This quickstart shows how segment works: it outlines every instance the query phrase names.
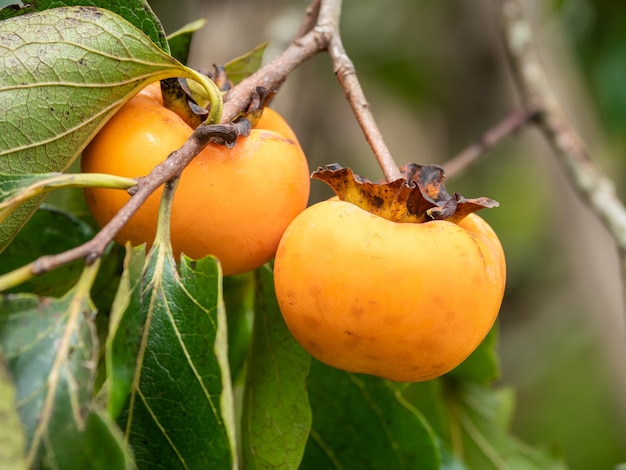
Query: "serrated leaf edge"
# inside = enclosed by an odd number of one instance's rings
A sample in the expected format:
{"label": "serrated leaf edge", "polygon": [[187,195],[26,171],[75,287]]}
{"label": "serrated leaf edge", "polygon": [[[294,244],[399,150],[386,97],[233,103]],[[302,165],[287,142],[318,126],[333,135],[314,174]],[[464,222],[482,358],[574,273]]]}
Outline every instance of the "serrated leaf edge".
{"label": "serrated leaf edge", "polygon": [[[149,300],[149,305],[140,342],[139,351],[129,397],[128,418],[124,432],[125,439],[127,442],[131,433],[133,418],[133,412],[137,395],[139,397],[162,434],[181,461],[184,462],[183,457],[152,409],[141,391],[140,382],[142,370],[150,333],[150,328],[158,298],[162,298],[163,304],[167,305],[167,297],[160,289],[163,280],[162,276],[168,262],[173,264],[173,271],[178,277],[178,271],[171,255],[171,247],[156,243],[148,256],[157,256],[153,277],[147,285],[146,290],[153,288]],[[221,429],[226,429],[226,439],[231,445],[233,468],[236,464],[236,459],[234,431],[231,426],[227,426],[224,418],[226,410],[232,412],[232,403],[227,398],[233,395],[226,392],[230,382],[230,378],[227,374],[223,379],[223,389],[220,398],[221,405],[217,407],[213,398],[206,388],[205,384],[192,361],[169,309],[167,316],[177,336],[179,344],[188,360],[188,364],[192,370],[206,397],[217,423]],[[228,358],[222,354],[221,366],[222,374],[226,373],[224,365],[228,363]],[[219,323],[215,328],[216,332],[216,347],[220,330]],[[227,335],[225,328],[221,335]],[[205,311],[204,307],[197,305]]]}

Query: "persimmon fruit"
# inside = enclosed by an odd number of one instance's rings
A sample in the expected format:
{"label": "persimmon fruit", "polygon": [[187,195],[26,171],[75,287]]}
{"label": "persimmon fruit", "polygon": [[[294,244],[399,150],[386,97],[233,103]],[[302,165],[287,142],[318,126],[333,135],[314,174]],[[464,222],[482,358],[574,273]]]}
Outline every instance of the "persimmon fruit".
{"label": "persimmon fruit", "polygon": [[[220,144],[209,144],[182,173],[173,203],[171,218],[171,244],[175,255],[182,253],[193,258],[215,255],[220,261],[225,275],[237,274],[257,268],[273,257],[282,233],[295,216],[307,206],[310,186],[310,175],[306,158],[294,132],[276,111],[266,107],[259,121],[247,137],[240,137],[232,149]],[[187,140],[193,130],[176,113],[164,107],[158,82],[147,87],[125,104],[99,132],[83,152],[81,166],[82,172],[97,172],[129,177],[144,176]],[[151,244],[155,236],[161,190],[155,192],[128,222],[115,238],[120,243]],[[99,188],[86,188],[85,193],[87,204],[97,223],[103,227],[131,197],[124,191]]]}
{"label": "persimmon fruit", "polygon": [[425,381],[443,375],[461,363],[475,350],[493,326],[500,308],[505,286],[505,258],[500,242],[492,229],[481,217],[472,213],[458,221],[434,220],[422,223],[399,223],[376,215],[350,202],[334,198],[311,206],[298,215],[283,234],[274,262],[275,289],[280,309],[291,333],[310,354],[322,362],[347,371],[370,374],[401,382]]}

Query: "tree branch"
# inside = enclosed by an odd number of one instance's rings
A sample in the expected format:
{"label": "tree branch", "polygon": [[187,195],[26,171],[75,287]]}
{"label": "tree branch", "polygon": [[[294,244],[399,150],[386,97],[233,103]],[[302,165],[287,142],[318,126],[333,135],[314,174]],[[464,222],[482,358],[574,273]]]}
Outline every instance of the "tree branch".
{"label": "tree branch", "polygon": [[325,50],[329,40],[323,34],[313,29],[290,44],[279,56],[239,83],[224,96],[224,107],[222,117],[223,123],[232,121],[235,117],[248,107],[252,95],[259,86],[268,89],[278,89],[290,73],[299,65],[316,54]]}
{"label": "tree branch", "polygon": [[464,150],[441,166],[446,176],[453,176],[459,173],[471,165],[507,137],[521,129],[538,116],[537,110],[533,110],[522,108],[512,112],[499,123],[487,131],[476,141],[467,146]]}
{"label": "tree branch", "polygon": [[616,193],[613,181],[603,173],[590,156],[581,138],[568,121],[552,91],[533,43],[531,29],[525,17],[523,2],[519,0],[502,0],[503,33],[512,70],[525,107],[529,109],[536,109],[540,111],[539,118],[535,121],[566,170],[571,183],[581,198],[604,224],[614,239],[618,248],[622,273],[623,293],[626,297],[626,208]]}
{"label": "tree branch", "polygon": [[390,181],[400,178],[401,174],[391,156],[374,121],[350,60],[344,50],[339,33],[339,21],[341,10],[342,0],[312,0],[296,38],[279,56],[242,81],[225,95],[221,125],[202,125],[195,129],[188,141],[179,149],[171,153],[167,159],[152,170],[150,174],[139,179],[137,186],[131,192],[131,198],[98,234],[89,242],[59,254],[41,257],[30,264],[32,275],[41,274],[77,259],[83,258],[89,263],[101,257],[107,245],[155,190],[176,176],[212,141],[231,143],[235,141],[237,136],[249,132],[249,124],[246,120],[232,123],[249,105],[251,98],[258,88],[277,89],[296,67],[317,53],[327,50],[333,61],[335,73],[386,177]]}

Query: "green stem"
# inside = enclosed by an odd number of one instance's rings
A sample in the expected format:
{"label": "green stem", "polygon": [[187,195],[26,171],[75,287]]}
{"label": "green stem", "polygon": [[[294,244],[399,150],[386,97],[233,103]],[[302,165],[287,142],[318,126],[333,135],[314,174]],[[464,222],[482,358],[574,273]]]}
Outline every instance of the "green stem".
{"label": "green stem", "polygon": [[[28,264],[0,276],[0,292],[6,291],[23,283],[28,281],[37,275],[33,273],[36,263],[36,261]],[[77,284],[77,288],[81,287],[90,289],[100,264],[99,258],[93,263],[86,266]]]}
{"label": "green stem", "polygon": [[55,174],[49,178],[39,180],[30,185],[23,188],[15,195],[0,202],[0,223],[11,212],[18,206],[28,200],[57,189],[67,188],[100,187],[118,189],[128,189],[138,184],[136,179],[106,174],[94,173],[79,173],[77,174]]}
{"label": "green stem", "polygon": [[19,285],[29,280],[35,276],[32,271],[35,263],[31,263],[5,274],[0,277],[0,292],[3,292]]}
{"label": "green stem", "polygon": [[206,97],[210,103],[209,114],[204,124],[220,124],[224,105],[223,100],[222,93],[216,84],[208,77],[192,69],[188,69],[190,74],[190,78],[200,84],[206,93]]}
{"label": "green stem", "polygon": [[166,183],[163,190],[160,203],[158,216],[157,229],[154,245],[164,247],[171,251],[171,240],[170,236],[171,222],[171,214],[175,191],[178,185],[179,177],[175,177]]}

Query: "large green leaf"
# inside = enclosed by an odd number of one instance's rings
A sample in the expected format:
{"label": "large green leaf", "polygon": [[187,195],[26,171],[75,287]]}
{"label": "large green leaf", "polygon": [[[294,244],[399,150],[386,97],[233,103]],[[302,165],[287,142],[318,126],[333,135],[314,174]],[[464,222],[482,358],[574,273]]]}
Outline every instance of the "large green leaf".
{"label": "large green leaf", "polygon": [[94,408],[91,401],[98,354],[98,346],[89,293],[96,272],[93,267],[88,269],[75,288],[60,299],[42,298],[26,294],[0,295],[0,345],[4,352],[17,392],[17,407],[26,436],[27,447],[26,454],[28,468],[37,468],[42,461],[47,467],[69,469],[126,469],[131,465],[122,443],[121,434],[114,424]]}
{"label": "large green leaf", "polygon": [[316,470],[322,468],[351,469],[439,469],[441,457],[435,437],[427,423],[416,409],[404,400],[395,385],[376,377],[349,373],[326,366],[313,360],[309,380],[309,397],[313,414],[313,426],[301,468]]}
{"label": "large green leaf", "polygon": [[[91,138],[130,97],[149,82],[170,77],[193,77],[198,75],[161,50],[143,33],[121,17],[107,10],[90,7],[64,7],[18,16],[0,22],[0,108],[3,114],[0,124],[0,173],[11,174],[41,173],[63,171],[74,161]],[[4,249],[40,202],[40,199],[34,199],[21,206],[0,224],[0,252]]]}
{"label": "large green leaf", "polygon": [[32,0],[27,2],[19,8],[2,8],[9,5],[16,5],[20,2],[16,0],[7,0],[0,3],[0,20],[4,20],[16,16],[37,11],[42,11],[54,8],[69,6],[90,6],[102,8],[109,10],[119,15],[139,29],[143,31],[156,44],[165,52],[169,52],[168,44],[161,24],[146,0]]}
{"label": "large green leaf", "polygon": [[255,318],[252,344],[250,350],[247,367],[247,376],[242,419],[242,450],[244,467],[251,469],[294,469],[298,467],[303,455],[311,424],[311,411],[308,403],[306,378],[308,374],[311,358],[298,344],[288,330],[282,317],[275,297],[272,270],[266,266],[257,270],[257,299],[255,305]]}
{"label": "large green leaf", "polygon": [[566,466],[557,452],[534,449],[522,443],[509,433],[508,429],[513,412],[514,398],[511,389],[496,389],[471,381],[450,380],[446,378],[408,386],[404,391],[405,397],[422,410],[447,449],[469,469],[476,470],[498,470],[502,469],[537,470],[564,470]]}
{"label": "large green leaf", "polygon": [[115,414],[124,401],[119,420],[134,451],[138,468],[232,468],[236,461],[233,403],[227,356],[227,332],[221,294],[221,275],[219,265],[212,257],[193,262],[184,256],[178,269],[169,250],[156,243],[143,264],[143,254],[132,251],[126,262],[127,268],[112,313],[110,343],[107,347],[112,404],[110,408]]}
{"label": "large green leaf", "polygon": [[507,389],[495,391],[481,385],[468,383],[463,386],[456,388],[453,394],[448,397],[448,404],[450,423],[456,428],[454,432],[461,438],[454,445],[453,450],[457,455],[461,455],[470,468],[483,470],[509,468],[534,470],[565,469],[565,465],[558,454],[553,452],[543,452],[528,447],[506,432],[509,423],[512,407],[512,392]]}

